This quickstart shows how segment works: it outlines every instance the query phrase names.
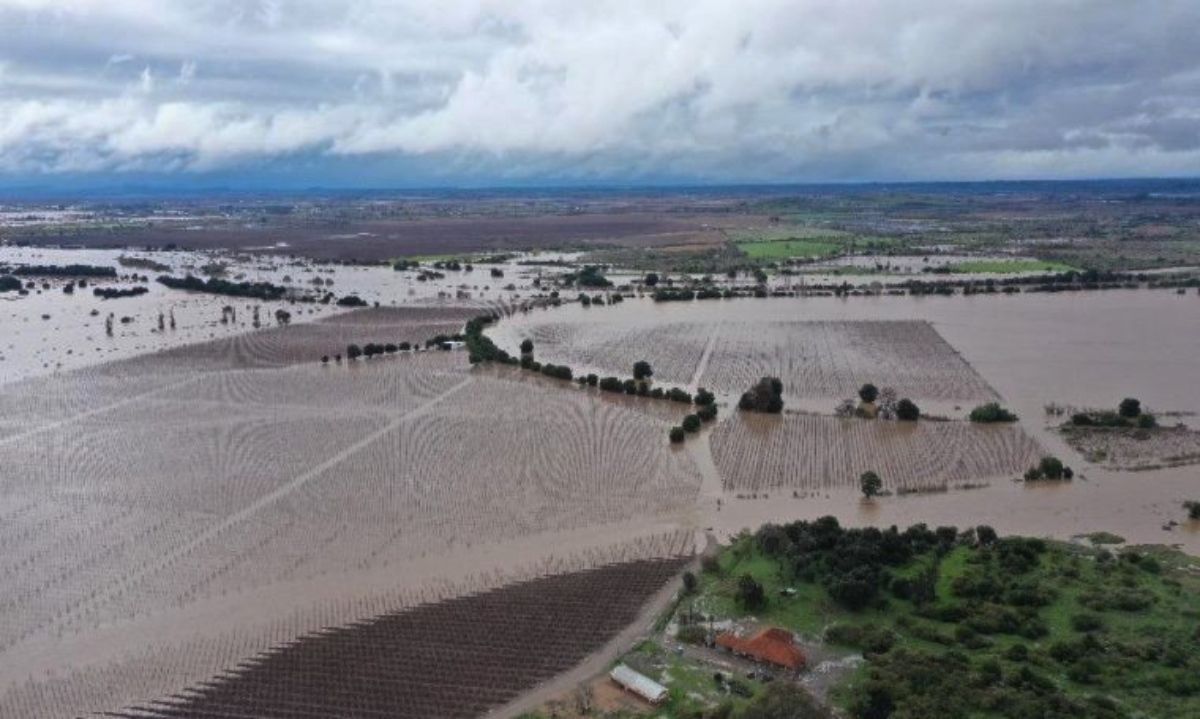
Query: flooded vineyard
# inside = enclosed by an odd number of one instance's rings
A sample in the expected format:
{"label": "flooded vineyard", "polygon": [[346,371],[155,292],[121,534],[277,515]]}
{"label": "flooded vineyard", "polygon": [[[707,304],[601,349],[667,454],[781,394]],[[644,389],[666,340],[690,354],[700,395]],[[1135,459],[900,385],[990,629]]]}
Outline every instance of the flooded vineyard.
{"label": "flooded vineyard", "polygon": [[796,491],[805,493],[833,489],[857,489],[859,475],[870,470],[884,478],[884,490],[903,493],[939,490],[1019,475],[1042,455],[1041,447],[1017,426],[975,426],[967,422],[890,422],[803,415],[789,415],[782,417],[740,416],[720,424],[712,435],[712,453],[726,490],[733,492]]}
{"label": "flooded vineyard", "polygon": [[[428,639],[439,618],[538,585],[530,580],[646,560],[630,599],[563,640],[544,665],[527,668],[514,659],[471,669],[497,678],[496,687],[463,699],[462,716],[505,701],[522,688],[562,670],[612,633],[667,574],[705,529],[723,537],[765,522],[833,514],[849,524],[993,524],[998,530],[1056,537],[1106,529],[1134,541],[1168,541],[1200,547],[1196,526],[1168,526],[1195,483],[1194,463],[1129,473],[1071,447],[1043,405],[1107,407],[1129,394],[1186,425],[1200,405],[1192,374],[1200,328],[1194,298],[1144,291],[1073,297],[743,299],[664,304],[632,296],[619,305],[585,308],[575,303],[523,312],[509,295],[319,312],[290,324],[247,326],[241,303],[236,322],[174,339],[128,346],[71,370],[17,369],[0,388],[0,715],[74,715],[140,706],[167,715],[273,712],[296,672],[319,677],[336,660],[380,666],[395,643]],[[509,366],[468,364],[466,351],[400,351],[360,360],[336,359],[350,343],[414,343],[456,332],[482,311],[504,316],[487,334],[510,353],[530,337],[538,360],[625,378],[636,360],[649,360],[658,386],[712,387],[718,394],[719,416],[687,441],[672,445],[666,436],[694,406],[593,389]],[[833,417],[834,406],[865,382],[892,388],[941,418],[914,423]],[[787,407],[779,417],[737,412],[737,395],[761,376],[781,377]],[[1059,455],[1078,471],[1074,483],[1037,486],[1015,480],[1045,453]],[[442,701],[444,687],[432,681],[363,699],[377,708]],[[999,400],[1021,416],[1016,424],[981,426],[965,421],[971,406]],[[878,472],[891,496],[861,502],[856,478],[867,469]],[[366,669],[359,680],[392,683],[396,675]],[[1162,455],[1183,444],[1121,448]],[[439,665],[390,667],[416,678]],[[488,637],[524,629],[488,621]],[[558,576],[570,598],[576,580]]]}
{"label": "flooded vineyard", "polygon": [[350,626],[325,629],[248,660],[211,682],[181,694],[114,714],[123,717],[252,717],[273,718],[346,715],[348,706],[352,715],[402,717],[476,717],[516,696],[519,692],[575,664],[636,618],[643,603],[677,573],[682,563],[677,557],[605,566],[580,572],[550,576],[361,621]]}

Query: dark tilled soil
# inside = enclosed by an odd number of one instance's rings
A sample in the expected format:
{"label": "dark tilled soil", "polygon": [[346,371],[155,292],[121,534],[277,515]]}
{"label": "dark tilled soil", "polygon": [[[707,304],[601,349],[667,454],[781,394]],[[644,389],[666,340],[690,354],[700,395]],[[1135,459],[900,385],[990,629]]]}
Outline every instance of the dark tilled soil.
{"label": "dark tilled soil", "polygon": [[357,221],[345,223],[279,224],[251,227],[217,224],[190,229],[169,225],[114,230],[82,228],[19,238],[23,242],[41,245],[82,246],[92,248],[169,246],[193,250],[251,250],[301,256],[322,260],[382,261],[407,256],[609,246],[655,246],[721,243],[725,237],[716,226],[745,221],[742,217],[726,216],[673,215],[664,213],[639,212],[499,217],[429,218]]}
{"label": "dark tilled soil", "polygon": [[643,603],[679,571],[686,559],[674,558],[631,562],[523,582],[499,589],[424,606],[309,635],[254,658],[177,695],[109,715],[120,717],[207,717],[213,719],[343,717],[475,717],[516,697],[519,693],[575,665],[636,618]]}

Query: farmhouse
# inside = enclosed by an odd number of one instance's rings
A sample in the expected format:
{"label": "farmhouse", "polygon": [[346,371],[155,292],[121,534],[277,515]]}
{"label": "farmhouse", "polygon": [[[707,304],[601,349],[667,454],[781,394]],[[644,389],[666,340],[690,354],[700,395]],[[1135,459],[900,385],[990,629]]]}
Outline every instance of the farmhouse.
{"label": "farmhouse", "polygon": [[623,664],[619,664],[610,673],[610,678],[621,687],[655,705],[659,704],[667,698],[668,690],[664,686]]}
{"label": "farmhouse", "polygon": [[760,631],[748,638],[742,638],[731,632],[721,633],[715,640],[717,645],[730,651],[735,654],[760,662],[795,671],[805,667],[806,658],[802,651],[795,645],[792,633],[781,628],[771,627]]}

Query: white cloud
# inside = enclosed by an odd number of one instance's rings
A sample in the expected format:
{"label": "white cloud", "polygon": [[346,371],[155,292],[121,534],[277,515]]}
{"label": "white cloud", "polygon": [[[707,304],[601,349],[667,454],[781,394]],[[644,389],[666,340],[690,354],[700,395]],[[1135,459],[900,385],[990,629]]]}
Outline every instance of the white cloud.
{"label": "white cloud", "polygon": [[1192,0],[909,0],[697,0],[562,2],[531,0],[478,0],[333,2],[329,0],[0,0],[0,26],[20,29],[0,50],[0,172],[207,170],[248,166],[265,158],[360,156],[465,158],[461,171],[614,177],[661,175],[740,180],[1101,175],[1193,172],[1200,136],[1200,5]]}

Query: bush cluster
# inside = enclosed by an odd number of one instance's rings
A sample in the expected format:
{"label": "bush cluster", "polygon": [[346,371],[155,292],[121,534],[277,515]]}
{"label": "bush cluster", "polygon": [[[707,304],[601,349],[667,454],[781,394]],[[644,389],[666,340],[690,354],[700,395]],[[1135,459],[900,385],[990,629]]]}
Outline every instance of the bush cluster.
{"label": "bush cluster", "polygon": [[1001,423],[1016,422],[1018,418],[1016,414],[1004,408],[998,402],[990,402],[976,407],[970,412],[969,420],[978,423]]}
{"label": "bush cluster", "polygon": [[1152,429],[1158,426],[1157,421],[1154,415],[1143,411],[1139,400],[1135,398],[1125,398],[1120,403],[1116,411],[1106,410],[1077,412],[1071,416],[1071,424],[1078,427],[1109,427],[1121,428],[1136,427],[1140,429]]}
{"label": "bush cluster", "polygon": [[15,267],[8,270],[12,275],[19,276],[74,277],[117,277],[117,272],[114,267],[77,264],[67,265],[27,265]]}
{"label": "bush cluster", "polygon": [[167,275],[163,275],[157,278],[158,282],[169,288],[229,296],[253,298],[268,301],[276,301],[282,299],[287,291],[285,287],[266,282],[233,282],[217,278],[211,278],[204,280],[188,274],[183,279]]}
{"label": "bush cluster", "polygon": [[128,288],[94,288],[93,291],[94,296],[107,300],[129,297],[140,296],[149,292],[148,288],[143,286],[137,286]]}
{"label": "bush cluster", "polygon": [[1024,477],[1025,481],[1055,480],[1072,480],[1074,474],[1072,469],[1057,458],[1052,456],[1044,456],[1037,465],[1030,467],[1025,473]]}
{"label": "bush cluster", "polygon": [[739,410],[778,414],[782,411],[784,403],[782,397],[783,386],[781,380],[771,377],[763,377],[752,387],[742,395],[739,401]]}

